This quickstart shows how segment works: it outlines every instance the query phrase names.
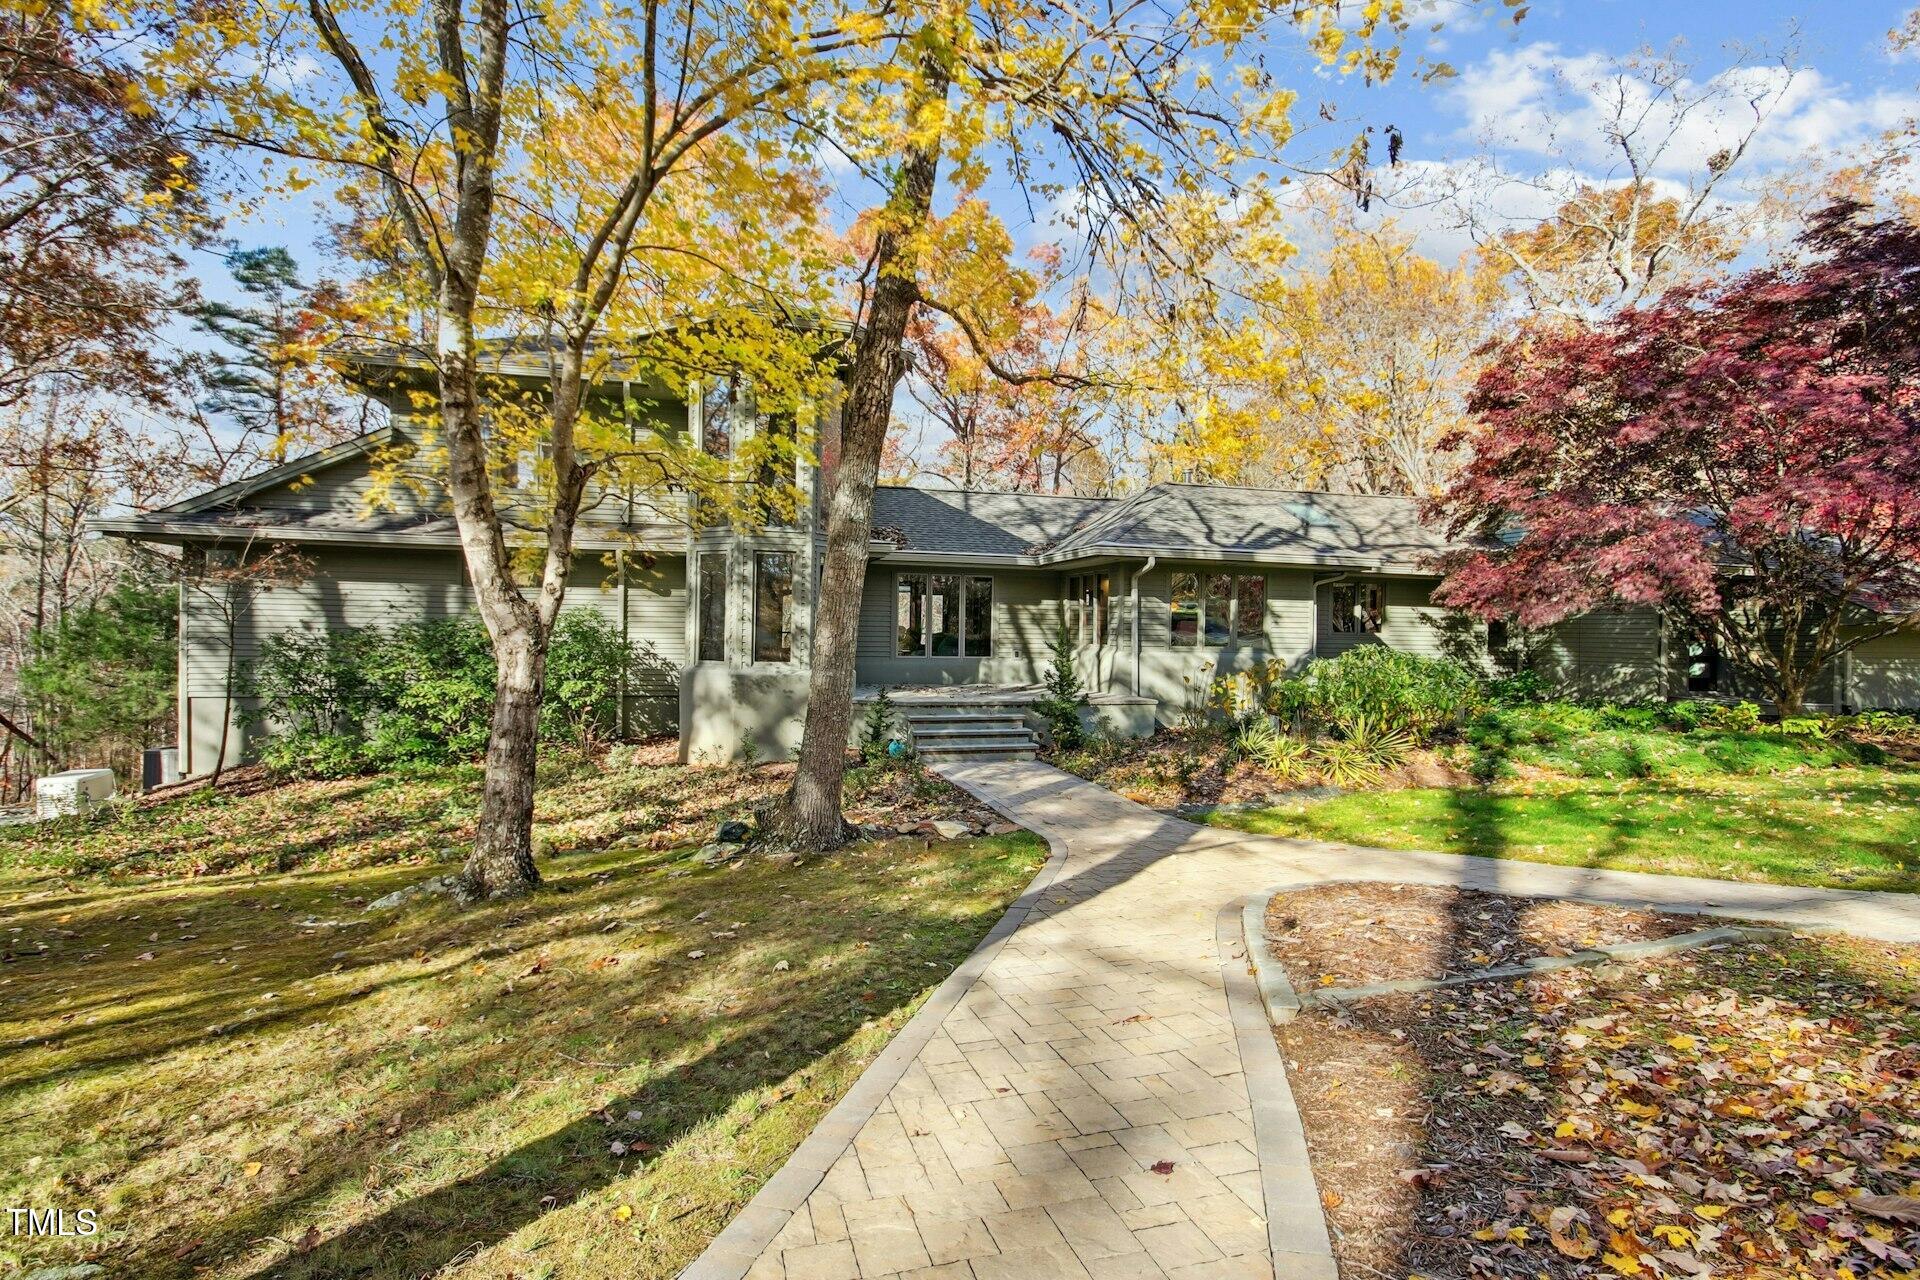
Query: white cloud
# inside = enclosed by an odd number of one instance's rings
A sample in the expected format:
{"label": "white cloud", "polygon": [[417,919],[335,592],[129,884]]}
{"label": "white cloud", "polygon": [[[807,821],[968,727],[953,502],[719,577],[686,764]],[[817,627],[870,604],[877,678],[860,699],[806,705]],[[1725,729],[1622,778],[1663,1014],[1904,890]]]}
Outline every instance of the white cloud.
{"label": "white cloud", "polygon": [[1497,50],[1462,72],[1448,96],[1466,119],[1460,134],[1511,159],[1572,166],[1602,177],[1625,173],[1620,137],[1623,133],[1652,174],[1684,183],[1703,174],[1710,158],[1753,134],[1745,162],[1749,170],[1779,168],[1818,150],[1837,150],[1866,141],[1920,112],[1920,95],[1882,90],[1860,95],[1809,66],[1793,70],[1773,62],[1735,65],[1704,79],[1651,53],[1620,59],[1595,51],[1571,53],[1550,42]]}

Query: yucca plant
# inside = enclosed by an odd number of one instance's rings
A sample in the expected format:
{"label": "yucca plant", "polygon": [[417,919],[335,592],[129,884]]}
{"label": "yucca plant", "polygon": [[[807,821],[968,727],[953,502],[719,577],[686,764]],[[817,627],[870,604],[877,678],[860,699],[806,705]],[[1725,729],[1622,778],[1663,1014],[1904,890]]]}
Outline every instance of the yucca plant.
{"label": "yucca plant", "polygon": [[1353,716],[1347,726],[1344,739],[1360,757],[1377,769],[1390,769],[1404,762],[1413,745],[1412,734],[1406,730],[1365,714]]}
{"label": "yucca plant", "polygon": [[1245,723],[1237,733],[1233,744],[1236,752],[1283,780],[1296,778],[1304,774],[1311,752],[1307,744],[1295,738],[1280,733],[1267,716],[1256,716]]}
{"label": "yucca plant", "polygon": [[1329,739],[1318,744],[1313,753],[1315,767],[1328,783],[1342,787],[1356,787],[1370,783],[1378,778],[1381,769],[1371,759],[1362,746],[1351,739]]}

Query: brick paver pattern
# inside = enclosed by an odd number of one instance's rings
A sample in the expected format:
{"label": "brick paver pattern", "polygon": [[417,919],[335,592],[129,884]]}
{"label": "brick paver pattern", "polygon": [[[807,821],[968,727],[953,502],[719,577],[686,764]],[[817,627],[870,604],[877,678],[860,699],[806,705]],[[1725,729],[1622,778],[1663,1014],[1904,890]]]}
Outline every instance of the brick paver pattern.
{"label": "brick paver pattern", "polygon": [[1285,880],[1377,879],[1442,883],[1851,926],[1890,938],[1920,938],[1920,913],[1898,896],[1803,890],[1370,850],[1249,836],[1171,819],[1040,763],[951,764],[941,771],[1028,828],[1066,846],[1066,859],[1020,928],[1012,934],[813,1191],[747,1272],[753,1280],[861,1280],[890,1275],[922,1280],[1026,1280],[1273,1276],[1252,1111],[1224,992],[1215,920],[1223,904]]}

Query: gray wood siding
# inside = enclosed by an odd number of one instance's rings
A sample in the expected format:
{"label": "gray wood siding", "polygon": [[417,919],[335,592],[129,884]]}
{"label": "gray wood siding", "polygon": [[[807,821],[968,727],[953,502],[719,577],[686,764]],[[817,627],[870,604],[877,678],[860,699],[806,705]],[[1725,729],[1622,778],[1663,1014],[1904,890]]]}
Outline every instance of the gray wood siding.
{"label": "gray wood siding", "polygon": [[[902,685],[980,683],[1021,684],[1037,680],[1047,664],[1050,644],[1060,623],[1059,578],[1046,571],[990,569],[947,569],[937,566],[882,564],[871,565],[863,588],[856,655],[856,680],[863,685],[898,686]],[[994,580],[993,653],[986,658],[901,656],[897,654],[896,581],[901,573],[960,572],[967,576],[991,576]]]}
{"label": "gray wood siding", "polygon": [[1654,699],[1666,696],[1670,682],[1664,663],[1660,620],[1649,610],[1613,612],[1599,611],[1571,619],[1552,629],[1547,649],[1536,665],[1567,692],[1585,698],[1625,701]]}
{"label": "gray wood siding", "polygon": [[[456,617],[474,608],[459,555],[450,551],[395,551],[368,549],[316,549],[309,554],[314,573],[300,584],[250,590],[235,607],[232,656],[237,670],[256,660],[265,638],[278,634],[394,625],[401,622]],[[678,557],[661,557],[650,569],[636,562],[629,573],[628,635],[642,653],[642,677],[629,695],[635,724],[666,726],[676,720],[678,675],[685,659],[685,563]],[[187,702],[182,719],[190,730],[188,747],[194,772],[210,768],[225,699],[228,662],[226,591],[191,582],[183,586],[181,609],[182,690]],[[584,557],[571,578],[566,609],[590,609],[618,624],[620,599],[614,566],[596,557]],[[230,733],[229,757],[244,758],[251,749],[243,730]]]}

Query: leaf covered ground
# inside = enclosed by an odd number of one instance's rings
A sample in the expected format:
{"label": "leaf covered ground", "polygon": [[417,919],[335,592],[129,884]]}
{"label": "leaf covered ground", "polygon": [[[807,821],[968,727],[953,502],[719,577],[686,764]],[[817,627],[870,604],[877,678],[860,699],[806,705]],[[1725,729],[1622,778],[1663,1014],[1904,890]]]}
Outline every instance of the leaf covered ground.
{"label": "leaf covered ground", "polygon": [[[860,845],[792,868],[751,857],[735,867],[705,868],[623,816],[606,828],[592,809],[607,798],[699,814],[698,830],[752,786],[724,790],[719,773],[661,767],[640,776],[568,770],[542,799],[544,847],[577,840],[579,851],[543,855],[547,887],[532,899],[460,911],[441,898],[372,914],[364,904],[451,865],[416,866],[459,832],[464,773],[224,795],[206,811],[183,809],[177,838],[154,812],[118,847],[150,849],[140,867],[193,870],[199,861],[299,869],[128,881],[71,872],[75,859],[44,858],[0,876],[6,958],[0,964],[0,1202],[99,1211],[102,1234],[75,1241],[0,1239],[0,1269],[95,1262],[121,1277],[670,1276],[691,1259],[779,1164],[1033,876],[1045,848],[1024,833],[950,842],[904,837]],[[91,830],[93,859],[115,833]]]}
{"label": "leaf covered ground", "polygon": [[[1533,980],[1363,1001],[1346,1013],[1308,1012],[1276,1032],[1302,1112],[1343,1275],[1516,1280],[1705,1280],[1717,1276],[1898,1280],[1913,1275],[1920,1244],[1920,949],[1831,938],[1699,950],[1660,961],[1561,971]],[[1415,889],[1401,907],[1410,919],[1424,902],[1429,926],[1457,925],[1458,947],[1429,955],[1429,970],[1461,973],[1481,963],[1489,929],[1556,931],[1528,918],[1553,906],[1523,902],[1488,919],[1485,896]],[[1291,902],[1293,913],[1313,912],[1315,932],[1366,934],[1377,904]],[[1646,923],[1626,912],[1616,925],[1592,916],[1578,926],[1609,940],[1635,935]],[[1313,984],[1315,966],[1276,950],[1298,983]]]}
{"label": "leaf covered ground", "polygon": [[[433,863],[457,856],[471,842],[479,805],[480,767],[466,763],[333,780],[280,783],[254,768],[231,775],[217,794],[200,787],[116,807],[97,816],[0,828],[0,870],[106,874],[113,877],[309,870]],[[626,843],[657,850],[709,840],[721,819],[747,816],[752,807],[785,789],[792,766],[677,765],[671,741],[590,752],[557,748],[541,756],[533,835],[538,853],[575,852]],[[963,794],[916,768],[851,768],[847,775],[847,806],[857,820],[920,820],[975,811]]]}

